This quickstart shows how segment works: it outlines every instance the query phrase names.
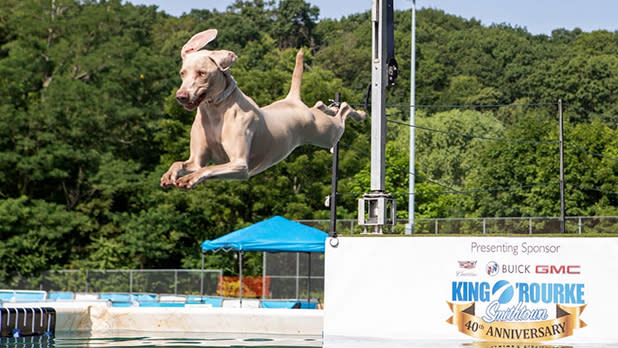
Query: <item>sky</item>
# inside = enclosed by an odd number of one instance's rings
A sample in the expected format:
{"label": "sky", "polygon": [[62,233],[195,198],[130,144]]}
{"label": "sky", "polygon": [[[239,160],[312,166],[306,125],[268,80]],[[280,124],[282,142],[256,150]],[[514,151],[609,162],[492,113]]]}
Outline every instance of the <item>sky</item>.
{"label": "sky", "polygon": [[[553,29],[572,29],[579,28],[587,32],[602,29],[613,32],[618,30],[618,1],[614,0],[502,0],[416,0],[416,9],[429,8],[443,10],[447,13],[468,19],[474,18],[486,26],[493,24],[508,24],[512,26],[526,28],[531,34],[543,34],[550,35]],[[128,0],[135,4],[157,5],[162,10],[172,15],[178,16],[185,12],[190,12],[191,8],[223,10],[235,0]],[[320,18],[330,18],[337,19],[351,14],[364,12],[371,9],[372,0],[304,0],[320,8]],[[412,5],[412,0],[394,0],[395,9],[410,9]]]}

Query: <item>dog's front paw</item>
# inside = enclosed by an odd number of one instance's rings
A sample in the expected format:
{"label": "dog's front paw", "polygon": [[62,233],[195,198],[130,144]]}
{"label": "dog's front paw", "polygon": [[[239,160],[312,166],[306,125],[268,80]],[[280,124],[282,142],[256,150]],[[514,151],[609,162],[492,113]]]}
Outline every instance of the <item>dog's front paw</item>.
{"label": "dog's front paw", "polygon": [[160,186],[164,188],[167,187],[176,185],[176,179],[178,175],[177,171],[172,168],[171,168],[161,177],[160,182]]}
{"label": "dog's front paw", "polygon": [[199,178],[198,178],[193,175],[190,174],[179,178],[175,181],[175,186],[181,189],[184,189],[189,190],[194,188],[199,182]]}
{"label": "dog's front paw", "polygon": [[169,173],[165,173],[161,178],[160,183],[160,187],[166,188],[165,187],[173,186],[176,184],[172,177]]}
{"label": "dog's front paw", "polygon": [[184,166],[184,162],[177,161],[172,164],[167,171],[162,176],[160,180],[160,187],[176,186],[176,181],[179,176],[183,174]]}

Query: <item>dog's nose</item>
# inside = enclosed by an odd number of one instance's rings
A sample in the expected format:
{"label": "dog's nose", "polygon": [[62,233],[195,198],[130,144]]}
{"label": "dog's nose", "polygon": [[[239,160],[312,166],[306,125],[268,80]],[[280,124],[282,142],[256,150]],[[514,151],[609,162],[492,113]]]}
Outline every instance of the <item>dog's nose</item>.
{"label": "dog's nose", "polygon": [[178,90],[178,92],[176,94],[176,98],[178,102],[183,103],[183,104],[188,102],[189,100],[189,93],[185,90]]}

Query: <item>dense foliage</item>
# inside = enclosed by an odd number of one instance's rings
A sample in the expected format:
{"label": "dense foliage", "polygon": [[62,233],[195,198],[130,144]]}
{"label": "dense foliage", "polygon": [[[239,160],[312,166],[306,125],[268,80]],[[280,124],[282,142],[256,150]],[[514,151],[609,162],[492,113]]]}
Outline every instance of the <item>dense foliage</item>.
{"label": "dense foliage", "polygon": [[[362,108],[370,75],[371,14],[364,13],[337,20],[317,20],[320,10],[301,0],[263,1],[237,1],[225,11],[194,10],[178,18],[157,11],[156,7],[136,6],[117,0],[3,0],[0,4],[0,256],[0,281],[8,282],[16,275],[34,275],[43,270],[58,268],[188,268],[199,267],[199,242],[278,214],[291,219],[327,219],[329,212],[323,203],[330,190],[331,154],[326,150],[308,146],[297,149],[286,161],[247,181],[209,181],[190,192],[158,188],[159,177],[173,161],[188,157],[189,130],[193,115],[176,104],[173,96],[178,85],[179,49],[193,33],[215,27],[220,34],[210,47],[234,50],[240,58],[232,71],[241,89],[262,106],[287,94],[297,47],[305,48],[306,67],[303,83],[303,98],[308,105],[341,92],[345,100]],[[529,34],[525,29],[501,25],[487,27],[431,8],[417,12],[417,217],[555,216],[559,213],[557,100],[565,100],[565,158],[567,215],[618,215],[618,33],[556,30],[550,36]],[[395,193],[400,207],[407,206],[409,110],[410,12],[395,13],[397,59],[402,70],[397,85],[389,90],[387,192]],[[339,218],[356,217],[356,199],[369,190],[369,121],[362,123],[349,122],[340,146]],[[234,271],[231,255],[217,254],[207,258],[207,266]],[[248,273],[260,264],[248,256]],[[398,215],[407,219],[405,208]]]}

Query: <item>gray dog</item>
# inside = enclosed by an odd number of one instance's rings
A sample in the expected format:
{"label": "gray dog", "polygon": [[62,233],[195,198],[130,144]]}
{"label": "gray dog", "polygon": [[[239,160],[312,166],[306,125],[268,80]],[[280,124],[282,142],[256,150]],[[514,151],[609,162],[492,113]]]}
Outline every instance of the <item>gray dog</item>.
{"label": "gray dog", "polygon": [[303,54],[301,49],[297,55],[290,90],[286,98],[261,108],[238,88],[228,69],[236,62],[237,57],[233,52],[224,50],[213,51],[200,49],[216,38],[217,30],[211,29],[195,34],[182,48],[181,54],[183,61],[180,73],[182,84],[176,95],[177,100],[186,110],[198,110],[191,129],[189,160],[174,162],[161,179],[161,187],[174,185],[180,188],[190,189],[206,179],[246,179],[263,171],[287,157],[298,145],[311,144],[325,148],[332,148],[343,134],[346,119],[350,116],[359,121],[365,118],[365,112],[353,110],[346,102],[337,107],[328,107],[320,101],[311,109],[303,103],[300,96],[303,68]]}

